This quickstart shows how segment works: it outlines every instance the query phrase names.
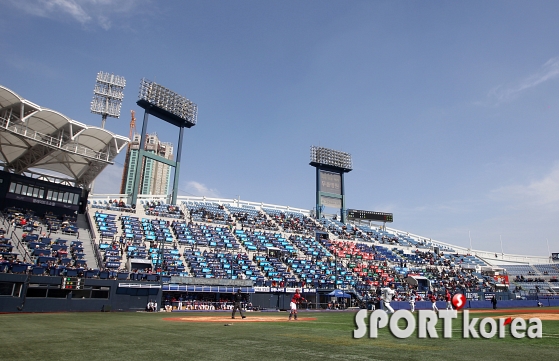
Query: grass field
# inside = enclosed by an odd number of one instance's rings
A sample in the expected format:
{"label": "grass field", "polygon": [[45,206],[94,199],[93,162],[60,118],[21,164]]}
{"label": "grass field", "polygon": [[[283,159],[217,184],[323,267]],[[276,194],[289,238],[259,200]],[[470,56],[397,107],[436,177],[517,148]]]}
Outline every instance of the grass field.
{"label": "grass field", "polygon": [[[230,326],[225,327],[225,322],[175,322],[164,319],[169,317],[194,318],[215,315],[227,319],[228,313],[61,313],[45,314],[0,314],[0,351],[2,360],[186,360],[322,360],[326,359],[345,360],[445,360],[528,360],[533,359],[550,360],[557,359],[559,352],[559,321],[543,321],[543,339],[514,339],[507,333],[506,339],[461,339],[462,326],[461,317],[453,323],[453,339],[419,339],[415,337],[403,340],[396,339],[385,329],[381,330],[378,339],[353,339],[354,321],[354,312],[335,312],[299,312],[300,317],[313,317],[315,321],[269,322],[246,322],[237,320]],[[247,321],[252,317],[276,318],[280,316],[287,318],[287,313],[247,313]],[[507,310],[494,314],[481,313],[469,315],[478,317],[509,315]],[[443,324],[441,320],[436,329],[441,330]]]}

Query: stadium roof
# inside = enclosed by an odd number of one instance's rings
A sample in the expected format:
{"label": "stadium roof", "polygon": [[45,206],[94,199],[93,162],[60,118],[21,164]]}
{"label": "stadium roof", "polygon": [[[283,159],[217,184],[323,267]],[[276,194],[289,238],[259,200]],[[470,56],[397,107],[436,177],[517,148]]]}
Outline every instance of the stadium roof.
{"label": "stadium roof", "polygon": [[127,137],[116,135],[109,131],[98,127],[89,126],[71,119],[54,110],[43,108],[21,97],[12,91],[0,85],[0,163],[4,164],[4,169],[19,174],[34,169],[44,170],[57,173],[68,177],[77,186],[89,189],[93,181],[107,165],[113,164],[114,159],[129,142]]}

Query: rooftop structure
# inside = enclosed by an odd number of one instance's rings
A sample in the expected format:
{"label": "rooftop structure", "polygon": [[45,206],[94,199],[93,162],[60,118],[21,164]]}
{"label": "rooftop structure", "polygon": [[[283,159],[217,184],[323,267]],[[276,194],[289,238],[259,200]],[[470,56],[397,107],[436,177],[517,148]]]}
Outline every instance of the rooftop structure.
{"label": "rooftop structure", "polygon": [[115,158],[130,140],[101,128],[87,125],[74,120],[54,110],[44,108],[25,99],[6,87],[0,86],[0,162],[6,170],[17,174],[21,174],[32,169],[53,172],[64,176],[76,186],[90,190],[93,181],[107,166],[113,164]]}

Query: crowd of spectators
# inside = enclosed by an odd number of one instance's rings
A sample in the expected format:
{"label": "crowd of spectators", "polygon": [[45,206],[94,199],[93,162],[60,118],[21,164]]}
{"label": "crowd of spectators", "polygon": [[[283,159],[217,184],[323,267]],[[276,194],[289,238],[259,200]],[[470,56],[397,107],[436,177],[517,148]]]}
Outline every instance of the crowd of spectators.
{"label": "crowd of spectators", "polygon": [[157,201],[158,202],[153,201],[144,203],[144,210],[145,214],[158,217],[179,218],[183,218],[184,215],[179,206],[167,204]]}
{"label": "crowd of spectators", "polygon": [[7,272],[12,269],[13,265],[22,263],[18,257],[18,253],[13,253],[13,247],[11,240],[7,235],[7,232],[5,228],[1,227],[0,230],[0,272]]}
{"label": "crowd of spectators", "polygon": [[267,218],[265,213],[261,211],[255,211],[239,210],[232,213],[232,215],[241,227],[241,229],[260,229],[270,231],[275,231],[279,230],[277,224]]}
{"label": "crowd of spectators", "polygon": [[136,204],[128,204],[121,198],[119,199],[113,199],[102,201],[98,201],[88,202],[92,208],[105,209],[119,212],[134,213],[136,212]]}
{"label": "crowd of spectators", "polygon": [[324,231],[325,228],[321,225],[316,223],[313,219],[302,214],[287,214],[284,212],[279,213],[275,213],[271,215],[272,220],[282,228],[284,232],[295,234],[306,235],[312,235],[316,231]]}
{"label": "crowd of spectators", "polygon": [[197,219],[202,222],[218,223],[222,222],[227,223],[233,222],[227,216],[227,214],[221,210],[217,211],[213,211],[206,208],[202,206],[202,207],[195,209],[189,211],[189,219]]}
{"label": "crowd of spectators", "polygon": [[[447,254],[417,247],[426,245],[417,240],[415,249],[399,250],[394,246],[405,245],[405,237],[372,230],[365,231],[357,226],[344,224],[336,220],[319,220],[292,212],[231,208],[220,205],[216,208],[200,206],[188,213],[190,220],[187,226],[190,233],[182,235],[184,240],[194,240],[181,243],[174,226],[185,221],[161,219],[182,215],[179,207],[156,202],[147,202],[144,207],[147,215],[158,217],[151,226],[154,233],[162,233],[165,228],[176,231],[170,247],[165,247],[164,259],[156,267],[133,270],[132,274],[152,274],[166,271],[168,267],[181,267],[183,262],[178,254],[179,247],[190,244],[190,251],[200,250],[202,255],[212,263],[222,261],[208,256],[218,253],[221,236],[229,240],[221,245],[225,254],[233,253],[227,247],[239,242],[233,229],[245,230],[247,238],[257,248],[250,251],[261,272],[272,285],[285,286],[309,284],[308,274],[295,272],[293,261],[298,259],[297,268],[304,264],[298,261],[303,259],[313,265],[332,265],[343,277],[343,286],[357,290],[364,297],[375,297],[380,288],[393,282],[399,285],[401,298],[422,297],[405,279],[410,274],[422,275],[430,279],[434,292],[489,292],[495,290],[495,285],[490,278],[476,272],[474,268],[463,267],[468,261],[469,255]],[[49,237],[41,231],[47,232],[57,227],[61,230],[75,226],[75,220],[70,217],[37,217],[30,210],[19,210],[15,212],[9,212],[6,217],[11,227],[28,230],[23,236],[24,245],[36,240],[27,239],[26,235],[43,233],[39,240]],[[91,270],[80,256],[70,255],[65,248],[50,248],[50,252],[41,253],[43,245],[35,243],[29,250],[33,255],[34,266],[40,265],[46,274],[55,274],[57,269],[76,270],[80,276]],[[139,256],[148,259],[159,247],[159,240],[149,240],[144,236],[139,240],[122,237],[108,241],[110,250],[119,253],[122,259]],[[0,231],[0,271],[8,271],[7,264],[22,264],[17,255],[9,256],[11,243],[4,238],[5,232]],[[546,270],[539,273],[530,271],[525,275],[516,275],[514,282],[540,283],[550,281]],[[346,246],[325,239],[323,248],[312,244],[316,231],[327,232]],[[222,222],[226,224],[223,230],[207,229],[207,225],[191,223],[194,216],[205,222]],[[267,252],[269,248],[278,248],[281,256],[262,260],[254,258],[261,252]],[[102,268],[100,272],[109,272],[111,277],[126,272],[124,261],[119,269]],[[332,274],[325,273],[316,279],[322,279],[328,287],[332,286]],[[221,268],[215,268],[218,272],[210,277],[230,278],[230,274],[222,272]],[[239,278],[252,278],[244,272],[235,269],[233,273]],[[111,206],[120,207],[126,206],[123,201],[110,200]],[[348,244],[354,244],[355,251],[348,252]],[[45,242],[45,250],[56,242]],[[145,255],[138,255],[138,249],[147,251]],[[389,247],[389,251],[381,251],[381,245]],[[515,290],[520,291],[522,286],[515,286]],[[231,216],[226,216],[228,208]],[[354,240],[366,241],[360,243]]]}
{"label": "crowd of spectators", "polygon": [[[544,278],[540,277],[525,277],[522,275],[516,275],[515,279],[513,280],[516,282],[546,282],[546,280]],[[528,275],[535,275],[535,273],[533,272],[529,272]]]}

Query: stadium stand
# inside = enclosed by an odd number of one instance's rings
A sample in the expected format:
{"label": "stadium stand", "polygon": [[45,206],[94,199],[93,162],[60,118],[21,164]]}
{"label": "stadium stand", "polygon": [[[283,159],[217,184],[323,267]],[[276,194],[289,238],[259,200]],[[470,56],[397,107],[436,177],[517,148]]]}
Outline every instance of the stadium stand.
{"label": "stadium stand", "polygon": [[[483,295],[507,291],[512,299],[556,294],[559,269],[553,264],[538,262],[496,264],[492,258],[478,256],[474,252],[377,225],[344,224],[334,219],[313,219],[309,213],[254,204],[239,206],[232,202],[185,199],[177,208],[157,199],[144,200],[139,208],[115,205],[114,200],[94,198],[89,201],[86,215],[90,222],[90,230],[80,230],[76,218],[50,215],[37,215],[30,211],[6,209],[3,214],[6,224],[15,226],[25,253],[18,252],[14,240],[5,238],[6,230],[2,234],[0,271],[21,274],[82,277],[86,279],[117,280],[132,282],[170,282],[172,277],[213,280],[248,281],[257,289],[279,289],[297,287],[316,290],[315,302],[322,301],[326,292],[339,288],[352,295],[354,304],[363,304],[378,297],[378,289],[395,282],[403,300],[411,294],[421,301],[429,291],[441,296],[446,291]],[[409,282],[409,277],[425,277],[431,286],[423,290]],[[85,240],[77,234],[87,234],[94,244],[93,255],[86,260]],[[508,277],[508,284],[502,284],[495,278],[495,270]],[[191,305],[209,297],[202,292],[199,299],[190,299]],[[179,295],[170,292],[169,297],[176,299]]]}
{"label": "stadium stand", "polygon": [[[286,294],[297,287],[311,293],[316,304],[329,299],[328,292],[339,289],[351,295],[353,305],[377,298],[381,287],[394,283],[403,297],[425,298],[428,292],[441,296],[447,290],[464,293],[472,298],[499,293],[499,297],[524,298],[557,295],[559,270],[556,263],[548,258],[500,254],[467,249],[370,222],[341,222],[336,216],[314,217],[311,211],[292,207],[228,199],[209,199],[205,197],[179,197],[177,204],[169,204],[169,197],[139,195],[137,204],[131,204],[127,195],[93,195],[88,193],[95,178],[130,141],[98,127],[89,127],[52,110],[41,108],[0,85],[0,160],[7,171],[0,172],[1,211],[0,216],[0,274],[17,276],[11,284],[13,293],[32,284],[42,290],[34,294],[60,296],[60,286],[42,286],[34,277],[82,278],[88,281],[119,281],[117,286],[106,283],[99,287],[113,287],[111,294],[146,296],[165,293],[165,297],[178,298],[181,292],[192,292],[204,299],[243,286],[263,303],[270,294]],[[67,179],[44,180],[23,175],[31,166],[70,177],[72,185]],[[92,290],[82,296],[102,295],[110,298],[109,291]],[[191,308],[201,300],[189,298]],[[33,157],[38,151],[43,155],[39,161]],[[30,145],[26,147],[13,146],[18,143]],[[58,163],[59,158],[69,159]]]}
{"label": "stadium stand", "polygon": [[[239,206],[233,203],[195,200],[182,201],[180,208],[155,199],[142,201],[142,206],[131,214],[132,207],[121,207],[112,200],[91,199],[87,213],[91,221],[91,234],[95,243],[95,262],[92,267],[85,259],[83,241],[74,239],[79,230],[74,219],[46,215],[40,218],[31,212],[24,213],[6,210],[4,217],[21,230],[28,262],[9,262],[10,254],[15,260],[14,245],[6,239],[2,239],[2,271],[38,275],[76,275],[88,278],[146,281],[170,280],[172,276],[205,279],[248,280],[256,287],[303,287],[327,291],[341,287],[358,301],[374,298],[379,288],[394,282],[404,296],[414,291],[421,300],[424,294],[406,280],[411,275],[424,277],[430,281],[430,292],[441,294],[448,290],[452,292],[496,292],[500,285],[490,270],[499,269],[509,277],[511,295],[554,293],[559,269],[554,264],[490,264],[490,259],[471,254],[469,249],[460,253],[454,246],[374,225],[344,224],[334,219],[314,219],[308,214],[291,210],[265,207],[254,204]],[[41,229],[56,233],[67,238],[41,237]],[[318,237],[319,233],[328,237]]]}

